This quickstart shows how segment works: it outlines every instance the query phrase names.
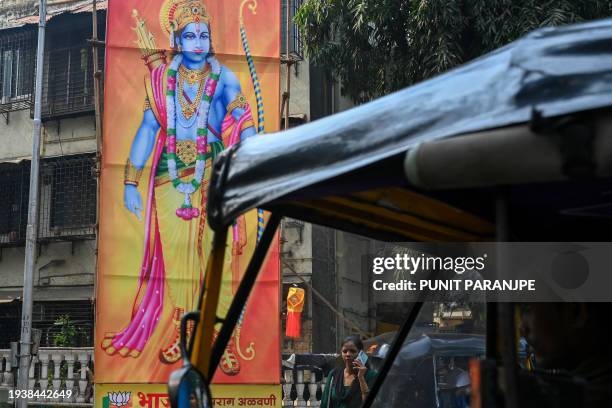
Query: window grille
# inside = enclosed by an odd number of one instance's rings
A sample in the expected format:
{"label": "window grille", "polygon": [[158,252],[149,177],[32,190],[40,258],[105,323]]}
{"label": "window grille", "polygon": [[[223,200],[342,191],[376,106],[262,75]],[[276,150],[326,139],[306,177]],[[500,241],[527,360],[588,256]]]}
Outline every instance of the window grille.
{"label": "window grille", "polygon": [[42,347],[54,347],[54,335],[61,331],[61,326],[55,324],[60,317],[67,316],[74,326],[76,330],[76,334],[74,340],[74,347],[82,347],[93,346],[94,311],[92,302],[75,300],[71,301],[36,302],[33,307],[32,320],[32,326],[42,330],[41,343]]}
{"label": "window grille", "polygon": [[[46,71],[43,76],[42,119],[55,119],[82,114],[89,114],[94,112],[94,95],[93,76],[94,68],[92,47],[87,45],[51,50],[46,53],[45,60]],[[99,49],[98,68],[103,66],[104,49]]]}
{"label": "window grille", "polygon": [[287,55],[288,54],[294,59],[301,60],[303,47],[301,35],[296,25],[293,21],[293,19],[298,9],[304,0],[291,0],[290,13],[290,22],[289,27],[290,31],[289,36],[289,49],[287,52],[286,35],[286,31],[287,0],[282,0],[281,5],[281,54]]}
{"label": "window grille", "polygon": [[[49,23],[49,39],[45,52],[45,69],[43,73],[42,114],[42,120],[57,119],[74,116],[93,114],[95,109],[94,88],[94,71],[98,70],[102,71],[104,64],[104,48],[99,46],[97,67],[93,60],[93,47],[88,41],[92,35],[91,13],[83,14],[58,16]],[[100,31],[99,36],[102,41],[105,37],[104,27],[105,13],[99,12],[98,17]]]}
{"label": "window grille", "polygon": [[42,170],[40,192],[41,201],[39,235],[40,240],[58,240],[82,238],[93,238],[96,218],[96,194],[97,188],[94,170],[95,166],[95,157],[91,155],[79,155],[75,156],[63,156],[59,158],[45,160]]}
{"label": "window grille", "polygon": [[[42,330],[40,347],[54,347],[54,335],[61,331],[61,326],[55,324],[58,318],[67,315],[76,328],[75,342],[74,347],[93,347],[94,308],[92,302],[84,300],[58,301],[34,302],[32,312],[32,327]],[[10,348],[10,341],[19,341],[21,311],[22,303],[18,301],[0,304],[0,332],[4,335],[0,336],[0,349]]]}
{"label": "window grille", "polygon": [[0,203],[0,245],[7,246],[23,244],[26,232],[29,190],[30,162],[24,162],[17,164],[4,164],[0,165]]}
{"label": "window grille", "polygon": [[[39,216],[38,239],[42,241],[93,239],[95,235],[97,188],[94,170],[96,158],[92,155],[76,155],[42,160],[40,169]],[[19,246],[24,244],[26,234],[27,216],[29,197],[29,183],[30,161],[25,161],[18,164],[4,164],[0,166],[0,201],[0,246]]]}
{"label": "window grille", "polygon": [[7,32],[0,32],[0,112],[5,113],[17,110],[27,109],[32,106],[32,100],[36,53],[36,42],[35,31],[29,27],[28,29],[8,30],[4,30]]}

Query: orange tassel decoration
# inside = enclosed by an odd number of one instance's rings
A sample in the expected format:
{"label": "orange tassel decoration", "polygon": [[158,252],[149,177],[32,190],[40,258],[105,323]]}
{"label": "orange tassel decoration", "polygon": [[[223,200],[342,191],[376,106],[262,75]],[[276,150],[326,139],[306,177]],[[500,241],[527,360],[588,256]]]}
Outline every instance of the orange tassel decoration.
{"label": "orange tassel decoration", "polygon": [[301,337],[301,314],[303,309],[305,296],[305,290],[297,287],[290,287],[288,292],[287,301],[287,308],[286,337],[298,338]]}

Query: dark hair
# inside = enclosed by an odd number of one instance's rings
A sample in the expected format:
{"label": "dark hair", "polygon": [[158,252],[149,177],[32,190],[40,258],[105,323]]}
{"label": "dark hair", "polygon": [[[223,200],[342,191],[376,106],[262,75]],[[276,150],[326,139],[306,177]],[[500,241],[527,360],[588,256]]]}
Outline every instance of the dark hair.
{"label": "dark hair", "polygon": [[343,340],[341,344],[341,347],[347,343],[352,342],[357,348],[360,351],[364,349],[364,347],[363,343],[358,335],[350,335]]}

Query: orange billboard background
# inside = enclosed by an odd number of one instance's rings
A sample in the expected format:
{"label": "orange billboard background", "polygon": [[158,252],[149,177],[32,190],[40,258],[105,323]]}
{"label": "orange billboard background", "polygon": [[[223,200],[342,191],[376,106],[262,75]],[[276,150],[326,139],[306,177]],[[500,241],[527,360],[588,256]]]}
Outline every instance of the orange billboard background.
{"label": "orange billboard background", "polygon": [[[171,302],[164,302],[158,323],[138,356],[110,354],[101,348],[106,334],[122,330],[129,324],[138,289],[144,242],[144,223],[124,207],[124,166],[129,155],[132,141],[143,118],[143,102],[146,96],[144,79],[148,71],[136,42],[134,11],[135,9],[153,35],[159,48],[169,48],[168,38],[161,29],[159,15],[163,0],[110,0],[108,10],[104,110],[103,162],[100,201],[100,237],[98,257],[95,358],[97,383],[165,383],[171,371],[179,367],[181,363],[167,364],[159,358],[160,351],[172,342],[175,331]],[[218,370],[214,382],[221,383],[278,384],[280,380],[279,355],[279,255],[277,240],[272,248],[244,314],[239,337],[233,336],[232,345],[240,366],[239,372],[229,377]],[[261,88],[266,120],[266,133],[277,130],[279,122],[279,51],[280,5],[278,0],[257,0],[256,14],[244,6],[244,25]],[[253,121],[257,121],[256,98],[240,36],[239,17],[242,0],[203,0],[210,17],[211,40],[218,60],[235,73],[253,112]],[[255,246],[257,221],[255,213],[246,216],[246,247],[234,261],[243,272]],[[139,188],[144,204],[151,165],[150,158],[145,167]],[[229,273],[223,280],[235,289],[237,278]]]}

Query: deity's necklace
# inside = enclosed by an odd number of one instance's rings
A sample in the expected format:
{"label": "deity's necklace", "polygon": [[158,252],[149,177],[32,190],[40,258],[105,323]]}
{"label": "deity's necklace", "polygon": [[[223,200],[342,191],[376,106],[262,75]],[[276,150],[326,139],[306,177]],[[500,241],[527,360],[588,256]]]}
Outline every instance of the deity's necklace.
{"label": "deity's necklace", "polygon": [[[204,79],[208,76],[210,69],[208,69],[208,65],[202,70],[191,70],[182,65],[178,69],[179,78],[178,82],[177,97],[184,116],[187,120],[191,119],[196,112],[200,104],[205,83]],[[191,86],[198,83],[198,86],[195,97],[192,101],[188,100],[188,97],[185,92],[184,82]]]}
{"label": "deity's necklace", "polygon": [[[181,83],[182,81],[179,74],[179,78],[175,98],[181,108],[181,112],[177,117],[179,122],[184,129],[191,129],[197,121],[198,114],[200,107],[201,99],[205,81],[201,81],[201,85],[199,86],[194,99],[194,102],[184,100],[188,98]],[[187,103],[195,105],[193,108],[185,106]]]}
{"label": "deity's necklace", "polygon": [[183,182],[179,179],[176,162],[177,158],[176,149],[176,110],[175,97],[177,89],[177,71],[181,68],[182,54],[174,57],[168,70],[166,100],[167,132],[166,147],[168,155],[168,170],[170,178],[175,189],[184,195],[184,203],[176,212],[177,216],[187,221],[200,215],[199,209],[192,207],[190,196],[200,187],[204,175],[207,145],[208,119],[212,98],[215,92],[220,76],[221,68],[215,57],[209,56],[207,60],[211,67],[211,72],[207,76],[197,115],[197,130],[196,145],[197,157],[195,165],[195,173],[193,179],[189,182]]}
{"label": "deity's necklace", "polygon": [[203,69],[197,70],[199,69],[192,70],[183,65],[181,65],[178,70],[180,77],[187,81],[187,82],[191,87],[196,83],[200,82],[207,77],[210,72],[209,66],[207,64]]}

